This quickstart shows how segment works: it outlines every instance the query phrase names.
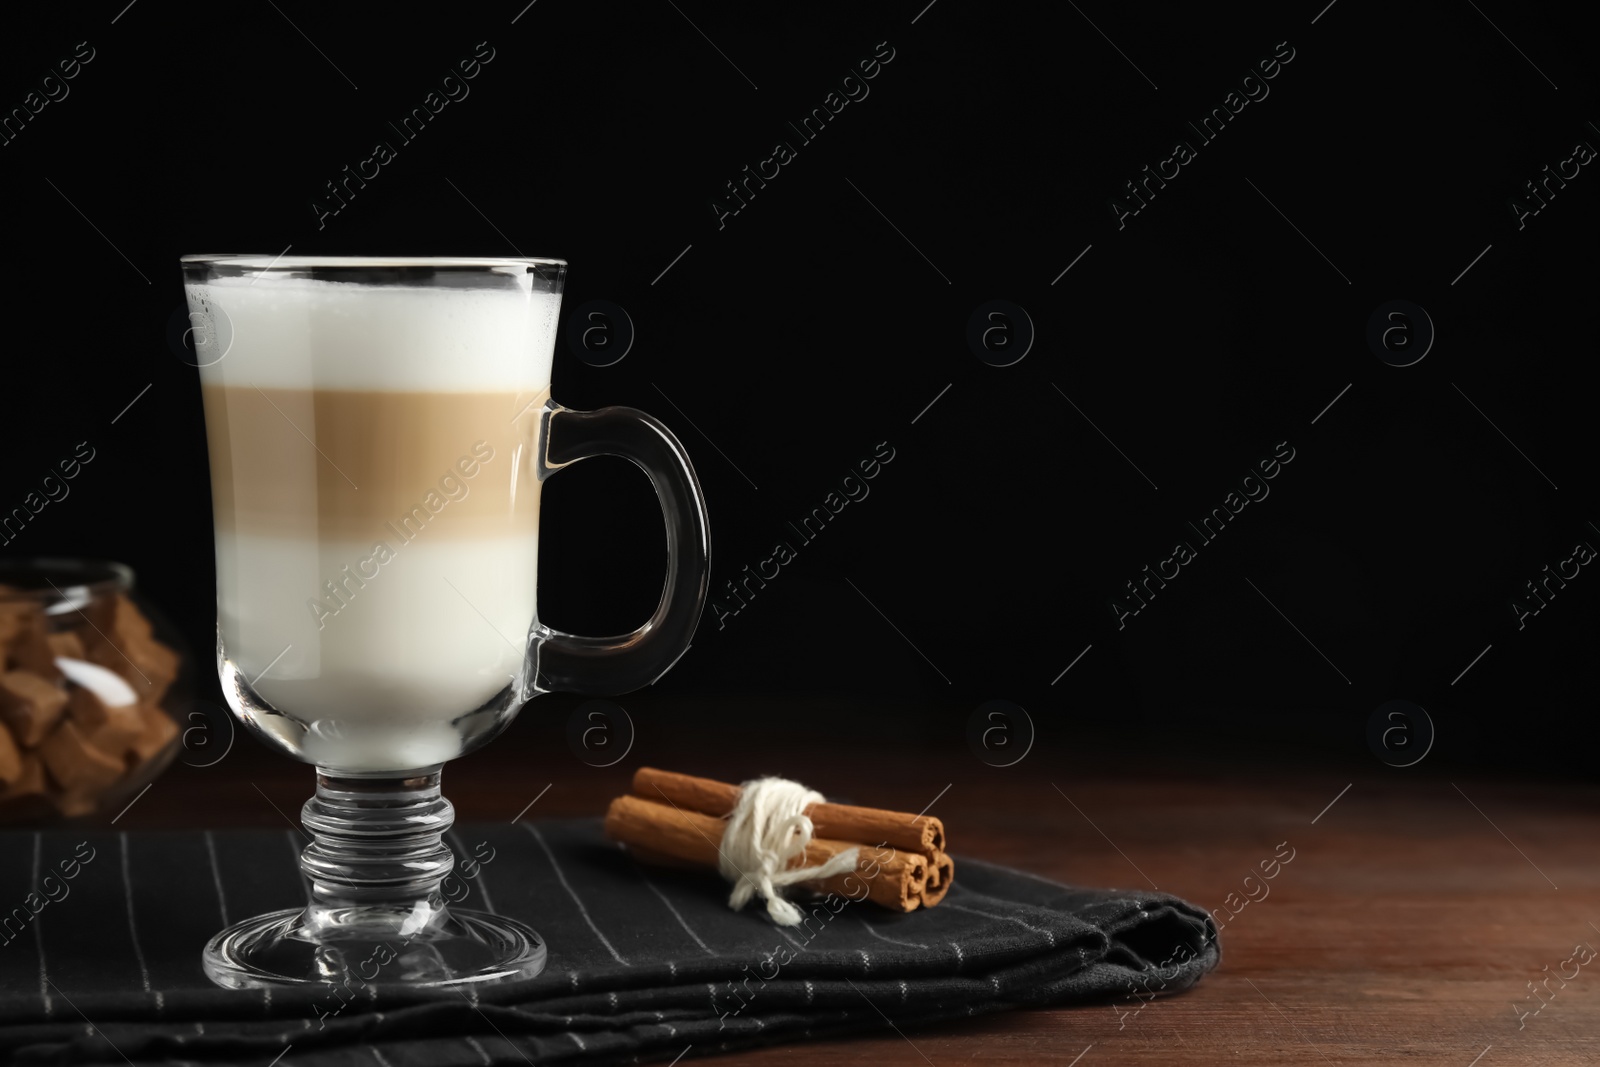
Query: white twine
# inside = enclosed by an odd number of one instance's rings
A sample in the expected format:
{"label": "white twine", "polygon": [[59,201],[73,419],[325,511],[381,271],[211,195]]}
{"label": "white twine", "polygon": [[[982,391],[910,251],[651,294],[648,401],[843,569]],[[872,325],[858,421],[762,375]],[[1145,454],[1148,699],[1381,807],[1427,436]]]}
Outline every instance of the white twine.
{"label": "white twine", "polygon": [[781,895],[781,887],[856,870],[859,848],[846,849],[819,866],[786,869],[795,856],[803,855],[814,834],[813,822],[803,813],[808,806],[825,801],[823,795],[789,779],[766,777],[743,783],[737,805],[729,816],[719,851],[719,872],[734,884],[728,906],[738,911],[757,893],[767,901],[767,912],[779,926],[799,925],[803,912]]}

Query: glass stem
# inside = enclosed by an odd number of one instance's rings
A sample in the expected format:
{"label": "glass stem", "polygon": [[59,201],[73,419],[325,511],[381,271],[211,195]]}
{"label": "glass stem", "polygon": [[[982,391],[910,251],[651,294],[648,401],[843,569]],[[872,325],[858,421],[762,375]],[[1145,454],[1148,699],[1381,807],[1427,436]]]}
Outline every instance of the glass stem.
{"label": "glass stem", "polygon": [[302,808],[303,825],[314,840],[301,853],[300,867],[310,884],[309,906],[301,922],[309,934],[335,930],[369,936],[426,937],[449,922],[441,885],[454,869],[454,855],[441,839],[454,823],[453,805],[441,795],[438,767],[401,776],[379,778],[349,777],[318,767],[316,794]]}

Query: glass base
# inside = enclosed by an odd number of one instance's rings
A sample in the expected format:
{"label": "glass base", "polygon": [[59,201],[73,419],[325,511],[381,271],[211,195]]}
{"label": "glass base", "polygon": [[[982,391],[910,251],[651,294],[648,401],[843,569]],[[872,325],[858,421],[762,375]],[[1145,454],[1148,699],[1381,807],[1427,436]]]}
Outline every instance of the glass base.
{"label": "glass base", "polygon": [[534,930],[512,919],[449,905],[466,899],[494,851],[467,861],[463,869],[464,880],[454,877],[455,858],[442,839],[453,823],[453,808],[440,792],[437,766],[385,777],[352,777],[319,767],[316,792],[301,812],[311,843],[301,852],[299,866],[309,888],[308,906],[272,912],[235,924],[212,938],[201,955],[206,976],[225,989],[327,986],[336,1012],[350,998],[385,987],[409,989],[443,988],[521,980],[540,974],[548,956],[544,941]]}
{"label": "glass base", "polygon": [[427,929],[409,935],[364,924],[311,931],[306,908],[270,912],[239,923],[214,936],[202,953],[206,976],[221,987],[238,989],[306,985],[333,986],[359,993],[370,987],[438,988],[521,980],[537,976],[545,966],[548,949],[534,930],[514,920],[474,910],[453,910],[433,918]]}

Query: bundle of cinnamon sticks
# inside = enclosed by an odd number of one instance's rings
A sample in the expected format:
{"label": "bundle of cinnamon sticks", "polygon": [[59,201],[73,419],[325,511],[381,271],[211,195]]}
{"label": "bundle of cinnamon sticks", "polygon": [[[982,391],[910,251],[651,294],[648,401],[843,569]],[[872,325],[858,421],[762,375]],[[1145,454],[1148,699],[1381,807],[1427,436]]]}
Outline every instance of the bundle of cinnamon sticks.
{"label": "bundle of cinnamon sticks", "polygon": [[[953,863],[947,853],[943,823],[936,817],[822,802],[805,809],[815,833],[804,853],[790,862],[790,869],[818,866],[851,847],[859,848],[856,870],[800,884],[809,889],[859,899],[867,899],[902,913],[938,904],[948,892],[953,878]],[[717,869],[720,844],[727,818],[739,801],[741,786],[644,766],[634,774],[633,793],[612,800],[604,822],[607,836],[624,844],[641,861],[668,865]]]}

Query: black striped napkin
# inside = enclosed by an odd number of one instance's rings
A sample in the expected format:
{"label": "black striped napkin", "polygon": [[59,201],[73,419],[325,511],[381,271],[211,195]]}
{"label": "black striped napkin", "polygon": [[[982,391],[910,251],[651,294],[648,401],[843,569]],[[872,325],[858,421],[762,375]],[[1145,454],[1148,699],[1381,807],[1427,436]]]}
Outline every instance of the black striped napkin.
{"label": "black striped napkin", "polygon": [[296,857],[305,840],[295,831],[0,833],[0,1058],[19,1063],[276,1063],[277,1067],[442,1067],[561,1062],[672,1061],[744,1046],[915,1024],[1018,1007],[1139,997],[1189,987],[1219,961],[1214,926],[1204,910],[1164,893],[1073,888],[962,857],[952,893],[936,908],[901,916],[838,898],[808,904],[812,918],[800,928],[779,928],[755,905],[735,914],[725,906],[728,887],[713,875],[642,867],[602,835],[599,819],[459,826],[447,837],[458,858],[479,863],[450,887],[465,905],[524,920],[545,937],[550,953],[546,972],[531,981],[479,992],[406,995],[364,989],[345,1003],[325,992],[227,991],[211,986],[199,966],[203,944],[227,922],[304,902]]}

